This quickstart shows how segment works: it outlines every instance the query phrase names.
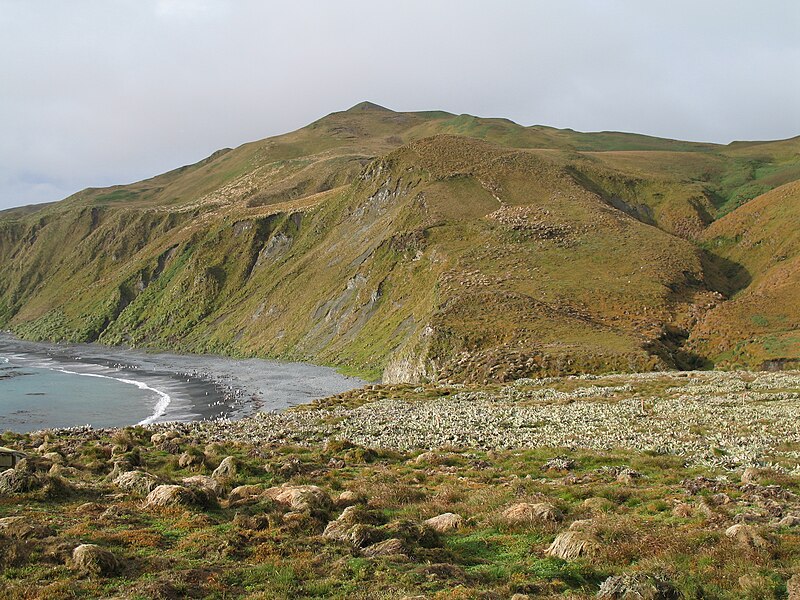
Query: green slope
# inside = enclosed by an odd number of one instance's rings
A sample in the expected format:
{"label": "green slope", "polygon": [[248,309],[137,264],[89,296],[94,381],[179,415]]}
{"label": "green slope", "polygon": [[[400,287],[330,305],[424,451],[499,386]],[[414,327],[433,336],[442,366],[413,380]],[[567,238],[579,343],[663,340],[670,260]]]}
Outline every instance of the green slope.
{"label": "green slope", "polygon": [[589,134],[439,112],[399,113],[364,102],[288,134],[217,152],[205,160],[132,185],[86,190],[50,206],[0,213],[0,325],[26,337],[99,342],[240,355],[263,355],[331,363],[392,381],[443,379],[478,381],[557,373],[698,366],[714,356],[703,344],[683,347],[695,324],[737,286],[712,245],[698,246],[721,206],[720,199],[741,190],[740,166],[757,158],[762,166],[751,181],[776,186],[798,163],[793,141],[722,147],[618,133]]}

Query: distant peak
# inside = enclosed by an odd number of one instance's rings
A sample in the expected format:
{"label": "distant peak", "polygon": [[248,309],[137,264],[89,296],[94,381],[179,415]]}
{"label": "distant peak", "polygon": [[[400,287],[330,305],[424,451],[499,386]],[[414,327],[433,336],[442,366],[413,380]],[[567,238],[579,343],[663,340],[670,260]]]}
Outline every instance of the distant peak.
{"label": "distant peak", "polygon": [[392,110],[368,101],[364,101],[357,104],[345,111],[349,113],[355,112],[370,111],[393,112]]}

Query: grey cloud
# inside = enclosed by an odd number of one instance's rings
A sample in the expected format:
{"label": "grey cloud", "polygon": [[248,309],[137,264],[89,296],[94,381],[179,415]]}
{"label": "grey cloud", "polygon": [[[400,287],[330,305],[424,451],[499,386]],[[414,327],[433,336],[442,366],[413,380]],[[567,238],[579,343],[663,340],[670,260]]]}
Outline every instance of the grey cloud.
{"label": "grey cloud", "polygon": [[325,114],[368,99],[401,111],[436,109],[510,118],[522,124],[543,124],[585,130],[624,130],[677,138],[726,142],[736,139],[776,139],[800,134],[800,37],[800,4],[792,0],[767,0],[758,3],[712,0],[706,2],[617,0],[504,1],[444,0],[381,2],[362,0],[270,2],[222,0],[0,0],[0,129],[0,207],[59,199],[84,187],[134,181],[200,159],[219,148],[291,130]]}

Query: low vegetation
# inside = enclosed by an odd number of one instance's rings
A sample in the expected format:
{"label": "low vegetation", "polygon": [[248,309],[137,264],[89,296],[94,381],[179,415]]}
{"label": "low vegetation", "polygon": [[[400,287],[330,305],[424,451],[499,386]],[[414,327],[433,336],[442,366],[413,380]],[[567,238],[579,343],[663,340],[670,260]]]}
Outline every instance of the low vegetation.
{"label": "low vegetation", "polygon": [[[415,441],[413,448],[400,449],[388,430],[370,446],[340,437],[320,438],[319,428],[296,426],[278,439],[261,439],[257,419],[234,423],[165,425],[110,430],[75,429],[27,434],[5,433],[0,441],[29,455],[13,469],[0,473],[0,595],[8,599],[97,597],[142,598],[290,598],[395,599],[622,598],[627,597],[729,599],[785,598],[800,578],[800,474],[797,470],[800,442],[793,437],[740,463],[699,461],[695,455],[623,448],[597,449],[578,441],[567,446],[511,444],[505,449]],[[474,386],[457,392],[490,395],[509,404],[567,406],[618,405],[646,389],[654,399],[663,394],[741,395],[733,382],[748,381],[763,408],[797,393],[797,375],[769,380],[742,375],[710,383],[708,374],[684,382],[650,377],[625,383],[571,378],[518,383],[519,398],[496,387]],[[365,412],[388,397],[418,406],[453,390],[377,386],[291,411],[309,423],[326,421],[337,407]],[[686,429],[710,439],[717,433],[694,430],[706,417],[690,410]],[[648,421],[661,419],[648,401]]]}

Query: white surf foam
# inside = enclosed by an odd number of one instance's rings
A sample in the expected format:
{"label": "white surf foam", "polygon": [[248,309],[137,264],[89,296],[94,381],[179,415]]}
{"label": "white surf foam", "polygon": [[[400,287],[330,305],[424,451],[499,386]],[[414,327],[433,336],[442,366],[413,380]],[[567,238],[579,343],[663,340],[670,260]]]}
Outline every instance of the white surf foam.
{"label": "white surf foam", "polygon": [[137,423],[137,425],[144,425],[151,424],[164,415],[172,400],[168,394],[139,381],[118,377],[114,377],[92,373],[85,373],[72,371],[62,368],[53,368],[53,370],[68,374],[91,377],[110,379],[135,386],[142,390],[149,390],[156,393],[159,397],[151,415]]}

